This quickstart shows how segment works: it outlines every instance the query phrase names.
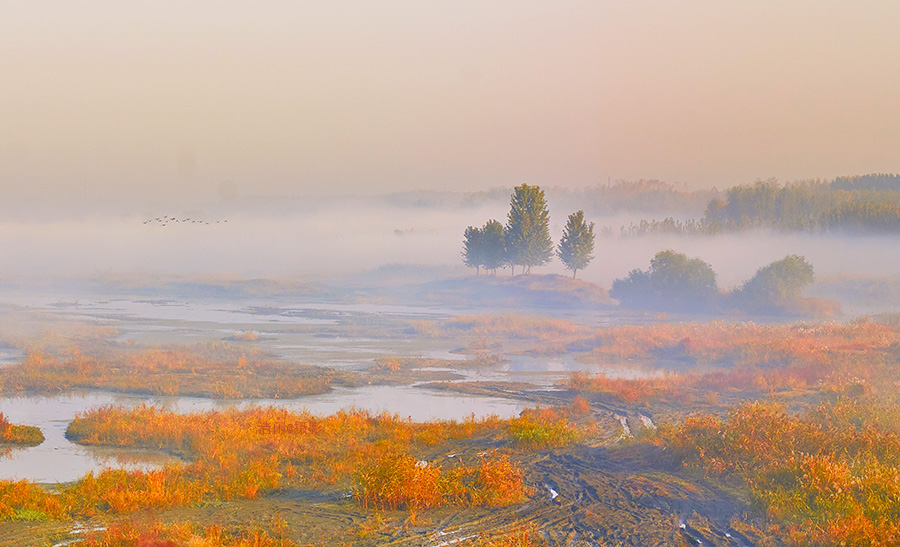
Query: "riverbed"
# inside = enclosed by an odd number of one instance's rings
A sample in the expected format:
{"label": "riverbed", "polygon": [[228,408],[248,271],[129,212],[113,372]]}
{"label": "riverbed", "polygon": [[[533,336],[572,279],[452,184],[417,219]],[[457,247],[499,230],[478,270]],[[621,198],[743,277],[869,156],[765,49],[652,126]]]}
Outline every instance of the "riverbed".
{"label": "riverbed", "polygon": [[[30,321],[47,321],[39,329],[53,329],[55,325],[72,323],[105,329],[113,343],[151,345],[225,343],[261,352],[291,362],[362,371],[368,370],[376,359],[387,356],[438,359],[450,364],[470,358],[459,350],[467,340],[423,337],[410,333],[410,321],[439,321],[470,310],[425,306],[310,300],[304,301],[172,299],[53,293],[22,295],[8,299],[18,312],[28,312]],[[351,407],[377,413],[385,412],[416,421],[516,416],[527,406],[524,402],[500,396],[474,396],[408,385],[363,385],[295,399],[221,400],[190,397],[156,397],[95,391],[0,398],[0,409],[11,422],[39,427],[47,440],[37,447],[8,449],[0,458],[0,478],[29,480],[46,483],[66,482],[107,467],[146,469],[172,462],[173,458],[156,452],[79,446],[66,440],[64,433],[69,423],[80,412],[107,405],[129,407],[146,403],[184,413],[267,405],[326,414]],[[536,389],[547,389],[566,379],[572,371],[583,370],[624,377],[659,373],[618,365],[604,366],[582,364],[569,355],[546,357],[510,355],[490,367],[452,369],[466,381],[515,382],[531,384]],[[0,366],[16,362],[26,356],[22,348],[9,347],[0,352]]]}

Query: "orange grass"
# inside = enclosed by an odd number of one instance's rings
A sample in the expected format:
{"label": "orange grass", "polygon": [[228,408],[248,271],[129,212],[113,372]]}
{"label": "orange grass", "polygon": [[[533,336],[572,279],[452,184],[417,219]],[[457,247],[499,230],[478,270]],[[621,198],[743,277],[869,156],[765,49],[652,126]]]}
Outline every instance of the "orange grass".
{"label": "orange grass", "polygon": [[449,319],[441,326],[448,331],[464,331],[475,336],[484,337],[495,337],[500,336],[518,338],[529,338],[543,340],[551,340],[570,339],[590,333],[590,329],[564,320],[537,316],[524,316],[512,314],[505,314],[498,316],[490,315],[468,316],[460,316]]}
{"label": "orange grass", "polygon": [[761,325],[750,322],[735,324],[716,321],[705,323],[679,323],[644,326],[625,326],[603,329],[594,337],[582,343],[591,345],[593,360],[626,359],[693,358],[699,362],[757,366],[778,365],[788,362],[816,363],[829,356],[889,348],[900,340],[898,329],[882,323],[864,320],[850,323],[829,323],[814,325]]}
{"label": "orange grass", "polygon": [[59,497],[51,494],[45,490],[27,481],[18,481],[0,480],[0,520],[23,518],[28,514],[30,519],[61,518],[66,513]]}
{"label": "orange grass", "polygon": [[260,547],[292,547],[296,545],[293,541],[273,537],[259,527],[241,527],[237,529],[225,529],[219,526],[199,527],[191,523],[177,523],[165,525],[158,523],[140,523],[128,521],[111,525],[104,530],[88,533],[81,545],[88,547]]}
{"label": "orange grass", "polygon": [[45,439],[39,427],[30,426],[16,425],[10,423],[4,414],[0,411],[0,444],[6,443],[10,444],[31,446],[41,444]]}
{"label": "orange grass", "polygon": [[71,423],[66,435],[80,443],[157,449],[182,457],[187,462],[151,471],[106,470],[61,488],[61,502],[70,514],[124,513],[145,509],[191,505],[210,499],[251,498],[280,487],[352,488],[359,503],[367,507],[416,509],[448,505],[503,505],[521,502],[527,494],[522,472],[505,456],[483,457],[476,465],[423,463],[413,456],[417,449],[448,440],[480,437],[502,438],[510,422],[493,418],[418,424],[386,414],[374,415],[364,411],[342,411],[326,417],[274,408],[179,414],[146,405],[129,409],[105,407],[80,415]]}
{"label": "orange grass", "polygon": [[769,393],[781,390],[816,388],[829,390],[840,389],[849,383],[870,382],[894,383],[896,375],[890,366],[900,342],[900,331],[895,327],[869,321],[844,324],[763,326],[751,323],[735,324],[720,323],[659,325],[644,327],[619,327],[606,330],[590,343],[598,345],[592,350],[592,357],[599,360],[632,358],[645,359],[673,358],[693,360],[700,363],[730,367],[720,370],[679,374],[671,373],[659,378],[613,379],[601,375],[573,374],[569,384],[572,389],[588,393],[607,393],[627,402],[666,400],[689,402],[701,394],[727,390]]}
{"label": "orange grass", "polygon": [[440,506],[499,506],[520,503],[526,499],[523,472],[505,456],[491,458],[482,457],[477,466],[467,466],[461,465],[448,469],[415,458],[407,454],[385,454],[356,474],[355,497],[362,506],[383,509],[424,509]]}
{"label": "orange grass", "polygon": [[549,408],[537,409],[526,409],[519,416],[508,421],[507,431],[517,445],[528,448],[537,449],[566,446],[575,443],[581,436],[585,427],[580,428],[569,419],[589,413],[589,407],[585,400],[577,396],[571,407],[562,409]]}
{"label": "orange grass", "polygon": [[677,427],[660,427],[658,441],[668,447],[689,466],[699,467],[749,489],[753,500],[770,518],[792,545],[853,546],[886,546],[900,544],[900,422],[900,410],[893,401],[864,396],[859,398],[841,396],[803,416],[789,415],[780,406],[770,403],[755,403],[734,408],[726,418],[713,415],[693,416]]}
{"label": "orange grass", "polygon": [[541,536],[535,525],[531,524],[520,524],[514,531],[507,533],[494,534],[487,537],[480,537],[476,539],[462,541],[458,543],[459,547],[536,547],[543,546],[548,544]]}
{"label": "orange grass", "polygon": [[107,390],[158,395],[187,395],[226,398],[268,398],[291,397],[327,392],[338,373],[322,368],[265,359],[255,354],[246,355],[221,344],[185,348],[101,351],[98,357],[85,355],[75,348],[62,357],[33,352],[21,363],[0,369],[0,392],[54,392],[79,388]]}

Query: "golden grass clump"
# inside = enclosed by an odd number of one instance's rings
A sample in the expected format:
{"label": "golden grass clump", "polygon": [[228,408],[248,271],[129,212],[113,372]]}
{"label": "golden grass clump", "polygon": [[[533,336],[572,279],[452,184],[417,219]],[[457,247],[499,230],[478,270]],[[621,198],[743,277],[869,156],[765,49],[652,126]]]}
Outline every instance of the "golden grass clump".
{"label": "golden grass clump", "polygon": [[19,425],[11,424],[3,413],[0,411],[0,444],[9,444],[29,446],[35,446],[41,444],[45,439],[43,434],[39,428],[34,426]]}
{"label": "golden grass clump", "polygon": [[189,522],[167,524],[126,521],[112,524],[104,529],[88,533],[81,544],[87,547],[177,547],[185,546],[196,547],[296,547],[293,541],[278,537],[274,537],[260,527],[246,526],[236,528],[224,528],[220,526],[201,527]]}
{"label": "golden grass clump", "polygon": [[97,389],[155,395],[181,395],[226,398],[281,398],[323,393],[331,390],[331,383],[341,375],[325,368],[293,364],[264,358],[254,352],[249,355],[224,345],[141,349],[103,350],[91,357],[74,348],[62,356],[31,352],[21,364],[0,368],[0,391],[45,393],[76,389]]}
{"label": "golden grass clump", "polygon": [[780,535],[787,538],[789,544],[834,546],[853,545],[881,546],[896,545],[900,532],[900,460],[900,412],[893,400],[864,397],[838,397],[803,415],[792,415],[775,403],[754,403],[736,407],[724,418],[717,415],[699,415],[689,418],[680,426],[661,426],[656,442],[668,447],[687,465],[697,467],[749,491],[751,498],[774,523]]}
{"label": "golden grass clump", "polygon": [[[131,513],[138,510],[192,505],[209,500],[249,499],[282,487],[352,489],[359,504],[380,509],[420,509],[439,506],[506,505],[522,501],[527,496],[523,472],[506,455],[484,456],[476,464],[466,465],[456,459],[452,464],[425,463],[414,455],[425,448],[442,442],[480,438],[494,442],[510,434],[512,421],[493,418],[415,423],[385,414],[375,415],[359,410],[343,411],[326,417],[274,408],[260,408],[191,414],[179,414],[148,405],[128,409],[105,407],[77,416],[67,431],[68,437],[84,444],[152,448],[182,457],[185,462],[150,471],[104,470],[63,487],[58,498],[69,514]],[[543,410],[534,415],[543,421],[550,414]]]}
{"label": "golden grass clump", "polygon": [[710,393],[738,391],[762,395],[785,391],[820,389],[824,391],[839,391],[851,384],[892,386],[900,377],[896,367],[891,367],[900,346],[900,329],[872,321],[859,321],[847,324],[797,325],[771,325],[711,323],[618,327],[606,330],[590,343],[596,344],[590,356],[597,360],[616,359],[677,360],[706,365],[705,370],[666,374],[657,378],[618,379],[578,372],[572,375],[568,387],[580,392],[609,394],[629,403],[656,401],[678,401],[685,403],[700,401]]}

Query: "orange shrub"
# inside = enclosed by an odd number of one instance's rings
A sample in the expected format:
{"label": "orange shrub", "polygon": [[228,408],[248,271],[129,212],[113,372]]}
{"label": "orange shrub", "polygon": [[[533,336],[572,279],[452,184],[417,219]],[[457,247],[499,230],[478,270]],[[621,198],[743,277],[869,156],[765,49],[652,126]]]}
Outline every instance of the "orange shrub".
{"label": "orange shrub", "polygon": [[497,533],[487,537],[480,537],[476,539],[467,540],[457,543],[461,547],[536,547],[548,544],[541,536],[535,525],[531,524],[515,525],[514,531],[507,533]]}
{"label": "orange shrub", "polygon": [[592,355],[597,360],[633,358],[646,359],[674,359],[728,368],[703,372],[671,373],[659,378],[613,379],[600,375],[572,374],[569,387],[581,392],[610,394],[628,403],[677,400],[683,402],[698,400],[711,391],[735,390],[760,394],[807,389],[840,390],[851,384],[877,384],[882,388],[893,389],[893,383],[900,379],[900,372],[889,364],[897,359],[897,349],[900,345],[900,328],[870,321],[859,321],[847,324],[787,325],[726,324],[719,322],[617,327],[604,330],[587,345],[593,345]]}
{"label": "orange shrub", "polygon": [[573,423],[570,423],[565,413],[552,409],[527,409],[518,417],[510,419],[508,423],[508,432],[518,445],[531,448],[544,448],[564,446],[574,443],[578,438],[578,431]]}
{"label": "orange shrub", "polygon": [[60,518],[64,513],[64,509],[58,498],[43,489],[28,481],[18,481],[0,480],[0,519],[13,519],[26,517],[31,519],[54,518]]}
{"label": "orange shrub", "polygon": [[[81,443],[152,448],[179,455],[190,462],[152,471],[105,470],[96,476],[92,474],[62,489],[62,500],[70,513],[91,515],[100,512],[122,512],[193,504],[208,499],[253,498],[265,492],[285,486],[301,487],[344,486],[355,484],[356,498],[361,504],[384,508],[425,508],[440,505],[484,505],[513,503],[525,496],[522,473],[507,459],[486,459],[474,467],[444,467],[421,463],[413,456],[414,448],[443,440],[472,438],[478,435],[501,436],[513,422],[492,418],[417,424],[386,414],[376,415],[354,409],[322,417],[275,408],[259,408],[183,415],[153,407],[141,406],[128,409],[105,407],[75,417],[66,434]],[[523,416],[554,432],[555,438],[574,439],[576,428],[565,420],[569,411],[528,410]]]}
{"label": "orange shrub", "polygon": [[733,409],[727,418],[710,415],[695,416],[676,427],[660,427],[658,440],[667,446],[688,465],[701,467],[712,473],[749,489],[752,497],[776,523],[784,528],[786,535],[794,545],[858,545],[879,546],[896,545],[900,536],[900,460],[900,409],[893,403],[870,398],[840,398],[833,402],[826,402],[805,416],[788,415],[778,404],[754,403]]}
{"label": "orange shrub", "polygon": [[498,458],[481,458],[477,467],[459,466],[445,471],[441,466],[418,460],[409,455],[386,454],[356,475],[355,497],[363,506],[384,509],[423,509],[443,505],[471,506],[476,505],[499,506],[523,502],[526,497],[523,472],[505,456]]}
{"label": "orange shrub", "polygon": [[88,533],[81,545],[88,547],[176,547],[184,546],[199,547],[295,547],[295,543],[286,539],[275,538],[259,528],[247,527],[226,530],[219,526],[199,527],[190,523],[178,523],[165,525],[158,523],[142,523],[130,521],[110,525],[104,530]]}
{"label": "orange shrub", "polygon": [[44,440],[44,436],[39,427],[16,425],[10,423],[4,414],[0,411],[0,444],[6,443],[20,445],[40,445]]}
{"label": "orange shrub", "polygon": [[319,367],[303,366],[264,358],[259,354],[246,355],[224,345],[164,348],[99,350],[96,356],[88,356],[73,348],[64,358],[32,353],[21,363],[0,369],[0,391],[53,392],[74,389],[98,389],[159,395],[190,395],[232,398],[256,398],[293,397],[330,391],[330,382],[341,377],[339,372]]}

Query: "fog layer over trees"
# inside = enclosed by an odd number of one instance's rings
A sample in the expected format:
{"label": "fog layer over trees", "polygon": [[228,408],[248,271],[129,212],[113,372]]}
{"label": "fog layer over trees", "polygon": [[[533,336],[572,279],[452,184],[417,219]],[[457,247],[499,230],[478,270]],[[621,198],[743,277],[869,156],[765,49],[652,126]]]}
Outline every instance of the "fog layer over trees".
{"label": "fog layer over trees", "polygon": [[[498,235],[510,209],[511,187],[473,193],[425,192],[351,198],[249,200],[208,203],[74,204],[67,209],[38,211],[29,218],[26,211],[10,211],[0,219],[0,259],[5,264],[1,281],[18,283],[71,277],[175,274],[304,279],[330,279],[337,275],[370,270],[386,264],[413,264],[439,268],[448,277],[470,275],[460,259],[463,236],[467,226],[489,227]],[[586,190],[564,190],[548,187],[545,192],[551,242],[556,245],[564,235],[569,214],[582,208],[585,223],[595,222],[594,258],[576,277],[608,288],[635,269],[646,269],[656,253],[668,249],[705,261],[716,271],[719,290],[730,291],[743,285],[761,267],[791,255],[799,255],[815,266],[817,285],[826,281],[899,276],[900,260],[893,237],[885,235],[846,236],[836,233],[771,232],[764,229],[692,236],[656,232],[642,237],[622,237],[619,227],[646,214],[626,211],[613,216],[602,214],[600,196],[620,205],[633,198],[615,198],[614,193],[643,192],[653,185],[643,182],[627,185],[623,183]],[[556,256],[549,264],[533,269],[533,273],[573,275]],[[201,219],[205,222],[154,222],[165,217]],[[685,196],[662,183],[660,192],[667,196]],[[652,204],[660,196],[651,191],[641,203]],[[666,216],[666,209],[651,208],[653,216]],[[510,274],[508,268],[496,271],[501,276]],[[852,294],[867,290],[860,285]]]}

